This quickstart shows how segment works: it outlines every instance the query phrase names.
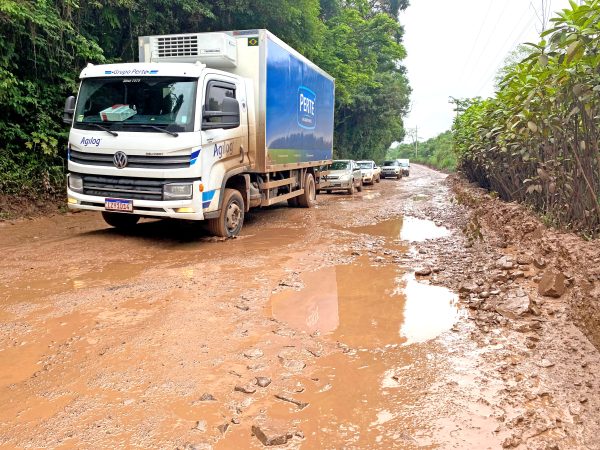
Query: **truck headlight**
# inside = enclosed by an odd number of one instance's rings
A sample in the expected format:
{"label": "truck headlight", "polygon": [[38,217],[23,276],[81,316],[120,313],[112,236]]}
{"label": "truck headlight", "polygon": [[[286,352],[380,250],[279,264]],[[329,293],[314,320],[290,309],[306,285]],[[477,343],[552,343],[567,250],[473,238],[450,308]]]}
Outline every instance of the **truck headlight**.
{"label": "truck headlight", "polygon": [[83,180],[81,176],[73,174],[68,174],[68,185],[69,189],[75,192],[82,192],[83,190]]}
{"label": "truck headlight", "polygon": [[191,199],[193,191],[193,185],[190,183],[181,184],[165,184],[163,191],[163,196],[165,200],[172,199]]}

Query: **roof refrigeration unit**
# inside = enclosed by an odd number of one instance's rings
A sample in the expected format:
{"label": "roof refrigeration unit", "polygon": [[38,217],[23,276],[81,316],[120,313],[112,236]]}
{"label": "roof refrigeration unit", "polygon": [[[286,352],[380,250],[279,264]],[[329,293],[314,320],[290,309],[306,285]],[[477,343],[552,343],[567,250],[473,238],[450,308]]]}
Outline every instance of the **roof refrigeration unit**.
{"label": "roof refrigeration unit", "polygon": [[229,69],[237,67],[237,47],[235,38],[225,33],[216,32],[214,33],[201,33],[153,36],[144,36],[139,38],[139,54],[140,62],[170,62],[191,63],[200,62],[209,67],[221,69]]}

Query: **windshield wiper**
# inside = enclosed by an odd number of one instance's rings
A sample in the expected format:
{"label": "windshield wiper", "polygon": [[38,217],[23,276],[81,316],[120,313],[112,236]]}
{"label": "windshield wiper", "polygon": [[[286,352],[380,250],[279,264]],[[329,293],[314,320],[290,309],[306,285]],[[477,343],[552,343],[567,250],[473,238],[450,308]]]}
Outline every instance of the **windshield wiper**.
{"label": "windshield wiper", "polygon": [[118,133],[107,128],[99,124],[95,123],[85,123],[85,125],[90,125],[98,128],[102,130],[107,132],[113,136],[118,136]]}
{"label": "windshield wiper", "polygon": [[140,124],[139,127],[144,128],[149,128],[154,129],[158,131],[166,133],[174,137],[178,137],[179,134],[176,132],[171,131],[164,128],[161,128],[157,126],[153,125]]}

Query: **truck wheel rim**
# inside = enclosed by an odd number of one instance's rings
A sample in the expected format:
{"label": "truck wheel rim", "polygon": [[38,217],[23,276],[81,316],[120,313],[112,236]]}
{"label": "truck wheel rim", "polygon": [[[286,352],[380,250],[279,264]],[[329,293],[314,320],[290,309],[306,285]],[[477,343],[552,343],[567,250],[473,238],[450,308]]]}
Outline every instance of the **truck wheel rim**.
{"label": "truck wheel rim", "polygon": [[229,231],[235,230],[239,225],[241,218],[241,210],[238,204],[233,201],[228,207],[226,215],[226,226]]}

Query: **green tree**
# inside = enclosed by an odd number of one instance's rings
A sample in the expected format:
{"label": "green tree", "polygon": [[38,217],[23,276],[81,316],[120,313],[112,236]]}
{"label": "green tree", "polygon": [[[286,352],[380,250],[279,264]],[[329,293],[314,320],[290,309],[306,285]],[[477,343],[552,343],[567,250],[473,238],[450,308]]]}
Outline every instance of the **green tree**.
{"label": "green tree", "polygon": [[386,159],[395,159],[399,158],[406,159],[440,169],[444,170],[453,171],[456,169],[457,159],[453,147],[453,136],[451,131],[447,131],[418,144],[418,151],[414,143],[401,144],[395,148],[389,149],[386,155]]}
{"label": "green tree", "polygon": [[267,28],[327,71],[336,78],[335,156],[380,159],[392,141],[402,139],[404,135],[402,116],[406,113],[410,91],[401,61],[406,54],[401,42],[403,31],[397,20],[398,12],[407,7],[407,0],[95,0],[1,0],[0,9],[0,193],[23,193],[25,188],[35,195],[45,191],[61,192],[67,131],[61,121],[64,98],[76,91],[78,74],[86,63],[136,61],[138,52],[137,37],[143,35],[244,29]]}

